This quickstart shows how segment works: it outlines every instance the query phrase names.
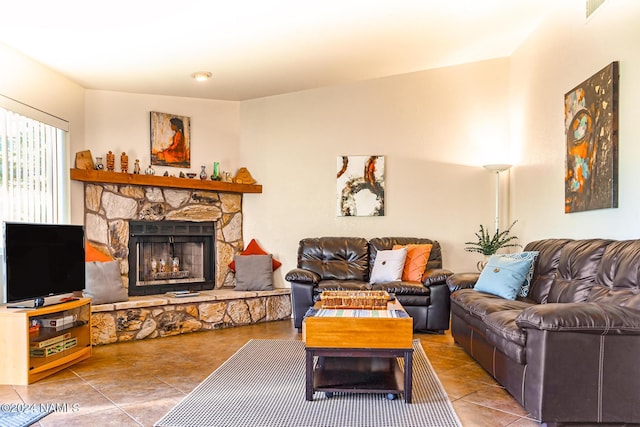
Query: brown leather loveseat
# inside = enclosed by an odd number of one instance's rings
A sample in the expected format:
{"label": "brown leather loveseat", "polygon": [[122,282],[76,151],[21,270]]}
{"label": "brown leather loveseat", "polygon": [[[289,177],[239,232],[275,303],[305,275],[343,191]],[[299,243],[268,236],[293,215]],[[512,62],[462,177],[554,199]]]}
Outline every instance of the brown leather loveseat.
{"label": "brown leather loveseat", "polygon": [[640,240],[616,241],[601,239],[580,240],[548,239],[528,243],[524,251],[538,251],[528,295],[510,300],[471,289],[478,274],[455,274],[448,279],[449,285],[457,289],[452,294],[452,334],[456,342],[512,394],[533,417],[549,426],[635,425],[640,422],[640,289]]}
{"label": "brown leather loveseat", "polygon": [[[385,290],[394,295],[413,319],[414,330],[426,330],[442,332],[449,329],[450,309],[450,292],[445,280],[453,273],[442,268],[442,255],[439,243],[430,239],[399,237],[374,238],[368,241],[358,237],[321,237],[303,239],[299,242],[297,267],[286,274],[285,279],[291,283],[294,323],[295,328],[301,329],[304,315],[320,297],[321,292],[325,290]],[[369,284],[369,279],[378,251],[391,249],[396,245],[407,245],[409,244],[432,244],[431,250],[421,282],[409,282],[405,281]]]}

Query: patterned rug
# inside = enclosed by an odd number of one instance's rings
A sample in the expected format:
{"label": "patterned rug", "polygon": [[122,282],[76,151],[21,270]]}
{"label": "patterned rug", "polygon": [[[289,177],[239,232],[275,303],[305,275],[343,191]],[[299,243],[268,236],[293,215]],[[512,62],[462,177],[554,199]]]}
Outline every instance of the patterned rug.
{"label": "patterned rug", "polygon": [[47,415],[53,412],[53,409],[31,408],[27,408],[28,405],[16,404],[2,404],[2,408],[0,408],[0,427],[27,427],[32,425]]}
{"label": "patterned rug", "polygon": [[251,340],[199,385],[175,407],[154,425],[158,427],[245,427],[250,426],[275,427],[459,427],[461,424],[419,341],[414,339],[413,374],[413,403],[407,405],[402,398],[390,400],[381,394],[336,393],[329,399],[322,393],[315,393],[313,401],[305,401],[305,354],[303,342],[290,340]]}

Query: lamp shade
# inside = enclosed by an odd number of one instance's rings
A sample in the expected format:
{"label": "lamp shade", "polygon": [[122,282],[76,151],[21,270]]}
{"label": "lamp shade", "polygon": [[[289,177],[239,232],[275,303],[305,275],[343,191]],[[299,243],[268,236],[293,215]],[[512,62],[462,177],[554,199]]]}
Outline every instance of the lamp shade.
{"label": "lamp shade", "polygon": [[497,172],[502,172],[509,169],[513,165],[509,164],[489,164],[487,165],[483,165],[483,169],[484,168],[490,171]]}

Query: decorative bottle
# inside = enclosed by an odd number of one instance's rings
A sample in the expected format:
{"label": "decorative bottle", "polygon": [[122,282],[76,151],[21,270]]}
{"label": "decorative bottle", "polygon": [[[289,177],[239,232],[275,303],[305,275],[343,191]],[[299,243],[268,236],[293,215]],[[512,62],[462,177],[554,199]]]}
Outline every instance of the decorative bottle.
{"label": "decorative bottle", "polygon": [[205,169],[205,166],[201,166],[201,170],[200,175],[199,174],[201,180],[206,180],[207,178],[207,173]]}

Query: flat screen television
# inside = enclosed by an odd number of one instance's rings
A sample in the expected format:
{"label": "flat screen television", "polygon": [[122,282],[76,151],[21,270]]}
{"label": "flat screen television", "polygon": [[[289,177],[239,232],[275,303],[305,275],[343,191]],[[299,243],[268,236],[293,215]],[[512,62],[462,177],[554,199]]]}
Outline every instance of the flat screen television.
{"label": "flat screen television", "polygon": [[67,294],[83,290],[85,286],[85,271],[84,228],[80,225],[3,222],[4,255],[3,260],[3,303],[15,304],[16,307],[36,307],[61,301],[49,297]]}

